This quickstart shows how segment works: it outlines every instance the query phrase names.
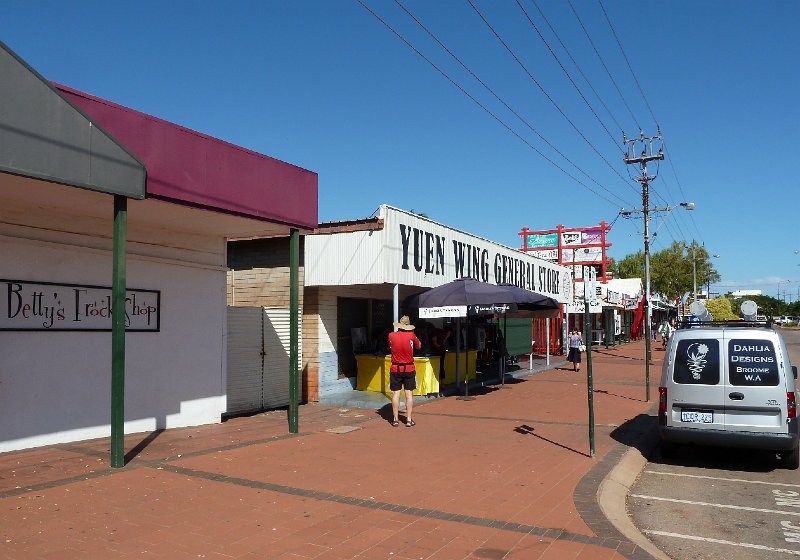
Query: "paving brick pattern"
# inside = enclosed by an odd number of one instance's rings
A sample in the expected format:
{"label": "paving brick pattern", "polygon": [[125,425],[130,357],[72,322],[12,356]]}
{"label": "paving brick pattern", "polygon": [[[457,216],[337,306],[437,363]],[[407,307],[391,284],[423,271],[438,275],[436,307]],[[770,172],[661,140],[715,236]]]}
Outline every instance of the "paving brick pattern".
{"label": "paving brick pattern", "polygon": [[467,401],[450,397],[427,402],[413,411],[417,426],[392,428],[385,411],[303,405],[300,412],[300,434],[288,434],[286,411],[273,411],[216,425],[127,436],[127,465],[121,469],[109,468],[109,439],[103,439],[0,454],[0,558],[11,560],[146,558],[159,559],[391,559],[395,560],[528,559],[645,559],[651,556],[626,539],[602,516],[595,497],[599,484],[625,451],[643,441],[652,428],[659,364],[652,365],[651,403],[645,401],[643,342],[593,352],[596,457],[589,457],[588,396],[585,370],[555,369],[479,390],[475,400]]}

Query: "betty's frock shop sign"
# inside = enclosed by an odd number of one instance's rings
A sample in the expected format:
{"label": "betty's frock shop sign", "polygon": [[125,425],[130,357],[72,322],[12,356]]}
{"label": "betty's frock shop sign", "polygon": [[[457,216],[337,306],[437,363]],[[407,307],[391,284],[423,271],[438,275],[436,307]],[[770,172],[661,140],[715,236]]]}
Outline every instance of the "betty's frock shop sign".
{"label": "betty's frock shop sign", "polygon": [[[112,289],[108,287],[13,280],[0,280],[0,330],[31,331],[110,331],[112,327]],[[126,293],[125,318],[126,332],[158,332],[160,327],[160,291],[150,290],[128,289]]]}

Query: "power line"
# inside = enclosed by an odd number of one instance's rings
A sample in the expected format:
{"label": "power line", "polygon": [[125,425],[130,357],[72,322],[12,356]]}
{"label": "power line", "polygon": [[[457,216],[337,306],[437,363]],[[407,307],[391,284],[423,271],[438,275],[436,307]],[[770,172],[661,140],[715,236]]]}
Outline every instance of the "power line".
{"label": "power line", "polygon": [[613,136],[583,93],[550,45],[532,19],[519,0],[515,0],[517,4],[524,14],[531,26],[536,32],[560,67],[581,98],[590,110],[598,122],[605,131],[614,145],[618,147],[624,154],[624,150],[618,145]]}
{"label": "power line", "polygon": [[591,181],[624,204],[624,201],[596,180],[564,154],[544,136],[526,119],[516,111],[487,84],[450,49],[424,24],[399,0],[394,1],[414,21],[444,50],[466,71],[488,91],[515,116],[522,122],[544,142],[557,153]]}
{"label": "power line", "polygon": [[658,126],[658,121],[655,116],[647,98],[635,74],[628,58],[621,44],[614,28],[603,5],[601,0],[597,0],[600,6],[606,19],[618,46],[640,92],[655,124]]}
{"label": "power line", "polygon": [[541,151],[529,142],[510,126],[468,92],[459,84],[438,66],[420,51],[403,36],[361,0],[356,0],[359,4],[416,53],[459,90],[500,124],[530,148],[566,175],[600,198],[615,206],[617,204],[594,190],[555,162]]}
{"label": "power line", "polygon": [[[675,179],[680,191],[685,200],[686,197],[676,171],[671,157],[669,153],[668,148],[666,141],[664,141],[664,147],[667,158],[670,162]],[[692,215],[690,215],[690,219],[694,227],[698,234],[699,239],[704,243],[701,233]]]}
{"label": "power line", "polygon": [[590,36],[579,15],[572,4],[571,0],[567,0],[572,11],[579,23],[583,31],[606,72],[613,84],[638,129],[641,130],[638,122],[622,92],[613,77],[606,64]]}
{"label": "power line", "polygon": [[[623,57],[637,87],[654,122],[658,125],[658,120],[640,83],[636,74],[633,69],[629,59],[624,50],[617,34],[614,26],[601,0],[597,0],[617,45]],[[685,194],[675,171],[675,167],[673,162],[667,151],[666,143],[662,138],[662,143],[670,165],[684,201],[686,200]],[[674,195],[671,191],[667,182],[662,177],[662,181],[669,197],[674,199]],[[689,217],[702,242],[702,237],[693,217],[690,215]],[[679,217],[675,216],[674,219],[682,236],[685,235],[680,225]],[[668,202],[658,193],[654,193],[665,202]]]}
{"label": "power line", "polygon": [[587,84],[616,125],[620,132],[624,129],[593,86],[591,82],[575,59],[566,45],[562,40],[559,35],[551,24],[541,8],[535,0],[531,0],[533,4],[539,12],[543,20],[556,38],[563,49]]}
{"label": "power line", "polygon": [[513,51],[475,5],[472,0],[467,0],[470,5],[476,13],[523,70],[529,78],[540,90],[551,103],[572,127],[590,147],[625,184],[635,192],[638,192],[600,152],[594,145],[580,130],[570,118],[566,114],[539,82],[530,72],[525,65]]}

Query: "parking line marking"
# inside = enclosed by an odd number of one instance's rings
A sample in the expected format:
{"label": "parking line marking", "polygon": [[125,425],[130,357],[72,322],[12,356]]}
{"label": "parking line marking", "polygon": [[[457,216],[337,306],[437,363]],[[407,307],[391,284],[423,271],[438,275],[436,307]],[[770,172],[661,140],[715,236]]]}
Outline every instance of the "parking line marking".
{"label": "parking line marking", "polygon": [[796,516],[800,516],[800,512],[757,508],[727,504],[720,504],[694,501],[643,495],[632,494],[629,496],[636,498],[670,502],[691,505],[705,506],[746,511],[778,514]]}
{"label": "parking line marking", "polygon": [[786,553],[791,555],[800,556],[800,551],[788,549],[777,548],[749,543],[743,543],[711,538],[680,534],[661,531],[649,530],[645,530],[646,534],[668,537],[680,538],[682,539],[707,542],[717,544],[722,544],[765,551]]}
{"label": "parking line marking", "polygon": [[800,484],[781,483],[764,481],[751,480],[720,477],[715,477],[703,475],[696,475],[680,473],[675,473],[647,470],[646,473],[653,474],[701,479],[743,483],[760,484],[776,486],[793,487],[800,487]]}

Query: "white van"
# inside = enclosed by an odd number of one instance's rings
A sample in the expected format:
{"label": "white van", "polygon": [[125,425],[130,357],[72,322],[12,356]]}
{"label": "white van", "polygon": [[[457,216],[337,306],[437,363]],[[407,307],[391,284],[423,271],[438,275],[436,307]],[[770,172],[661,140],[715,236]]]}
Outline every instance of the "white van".
{"label": "white van", "polygon": [[791,365],[786,346],[780,334],[771,328],[750,323],[746,326],[722,325],[697,326],[677,330],[670,339],[664,362],[659,397],[659,430],[663,456],[668,457],[678,444],[694,444],[741,448],[773,450],[780,454],[785,467],[796,470],[800,464],[799,435],[797,413],[797,395],[795,391],[796,367]]}

